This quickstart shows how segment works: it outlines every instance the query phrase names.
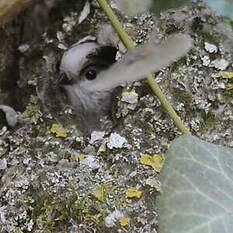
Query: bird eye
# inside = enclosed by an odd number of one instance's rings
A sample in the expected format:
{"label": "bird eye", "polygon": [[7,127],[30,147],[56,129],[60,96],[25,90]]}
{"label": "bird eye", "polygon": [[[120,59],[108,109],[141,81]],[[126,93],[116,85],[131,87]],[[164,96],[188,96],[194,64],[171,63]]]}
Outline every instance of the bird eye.
{"label": "bird eye", "polygon": [[85,75],[86,79],[89,80],[94,80],[95,79],[97,75],[97,71],[95,70],[90,70],[86,72]]}

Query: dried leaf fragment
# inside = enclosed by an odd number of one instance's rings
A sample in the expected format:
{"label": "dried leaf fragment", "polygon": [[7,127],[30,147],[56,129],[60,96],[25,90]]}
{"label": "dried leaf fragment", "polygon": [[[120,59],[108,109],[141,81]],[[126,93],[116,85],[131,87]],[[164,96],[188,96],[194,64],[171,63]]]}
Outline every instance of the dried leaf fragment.
{"label": "dried leaf fragment", "polygon": [[141,164],[150,166],[158,172],[159,172],[162,167],[163,163],[164,160],[162,156],[158,154],[150,155],[146,154],[141,156],[140,161]]}
{"label": "dried leaf fragment", "polygon": [[80,14],[78,21],[78,24],[81,24],[87,17],[90,13],[90,5],[89,1],[86,1],[86,2],[83,9]]}
{"label": "dried leaf fragment", "polygon": [[229,79],[233,78],[233,72],[223,72],[222,74],[221,72],[221,77],[224,78]]}
{"label": "dried leaf fragment", "polygon": [[106,152],[107,148],[107,143],[109,142],[108,138],[104,138],[104,139],[98,150],[97,155],[101,155],[101,153]]}
{"label": "dried leaf fragment", "polygon": [[122,226],[126,226],[129,225],[130,221],[130,218],[122,218],[119,220],[119,224]]}
{"label": "dried leaf fragment", "polygon": [[98,200],[102,202],[104,202],[106,197],[106,187],[103,185],[99,186],[98,186],[93,194],[94,197]]}
{"label": "dried leaf fragment", "polygon": [[106,226],[109,227],[113,227],[118,220],[122,218],[124,217],[122,216],[124,216],[122,212],[116,209],[116,210],[109,214],[104,220]]}
{"label": "dried leaf fragment", "polygon": [[227,87],[226,90],[233,90],[233,83],[229,83],[228,85],[227,83]]}
{"label": "dried leaf fragment", "polygon": [[52,124],[52,126],[50,130],[51,133],[55,134],[56,137],[60,137],[65,138],[67,137],[67,130],[65,128],[64,129],[62,125],[54,124]]}
{"label": "dried leaf fragment", "polygon": [[87,157],[85,154],[80,154],[82,153],[78,154],[71,154],[70,156],[70,160],[81,160]]}
{"label": "dried leaf fragment", "polygon": [[132,188],[128,188],[126,191],[126,198],[135,198],[133,197],[137,198],[141,198],[142,194],[142,193],[143,192],[138,189],[134,187],[130,187]]}

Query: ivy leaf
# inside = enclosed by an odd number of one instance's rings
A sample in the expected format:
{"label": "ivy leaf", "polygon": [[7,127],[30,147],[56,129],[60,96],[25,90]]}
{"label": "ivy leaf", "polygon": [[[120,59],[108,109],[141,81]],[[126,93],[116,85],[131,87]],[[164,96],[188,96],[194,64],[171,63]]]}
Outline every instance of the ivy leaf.
{"label": "ivy leaf", "polygon": [[127,15],[132,16],[136,15],[140,13],[148,11],[152,3],[152,0],[129,0],[115,0],[115,2],[118,8]]}
{"label": "ivy leaf", "polygon": [[154,1],[152,7],[151,11],[156,14],[160,14],[159,13],[170,9],[182,7],[184,5],[189,3],[191,1],[189,0],[162,0],[164,1],[160,0],[156,0],[158,1]]}
{"label": "ivy leaf", "polygon": [[215,145],[201,140],[196,137],[185,135],[180,137],[173,142],[165,158],[164,166],[161,171],[162,193],[158,200],[159,224],[159,233],[232,233],[233,227],[233,149]]}

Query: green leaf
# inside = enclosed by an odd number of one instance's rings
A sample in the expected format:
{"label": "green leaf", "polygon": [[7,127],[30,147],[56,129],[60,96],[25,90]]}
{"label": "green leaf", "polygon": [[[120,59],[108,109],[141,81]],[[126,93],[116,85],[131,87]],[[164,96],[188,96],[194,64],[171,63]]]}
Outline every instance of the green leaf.
{"label": "green leaf", "polygon": [[187,4],[191,1],[189,0],[162,0],[164,1],[160,0],[156,0],[158,1],[153,1],[153,4],[151,10],[154,13],[159,14],[159,13],[173,8],[177,8],[181,7],[186,4]]}
{"label": "green leaf", "polygon": [[233,1],[231,0],[214,0],[216,1],[210,0],[203,0],[207,3],[217,12],[222,15],[227,16],[231,18],[233,18]]}
{"label": "green leaf", "polygon": [[233,233],[233,149],[218,146],[201,140],[196,137],[185,135],[175,140],[172,144],[165,158],[164,166],[161,171],[162,193],[158,200],[159,228],[160,233]]}

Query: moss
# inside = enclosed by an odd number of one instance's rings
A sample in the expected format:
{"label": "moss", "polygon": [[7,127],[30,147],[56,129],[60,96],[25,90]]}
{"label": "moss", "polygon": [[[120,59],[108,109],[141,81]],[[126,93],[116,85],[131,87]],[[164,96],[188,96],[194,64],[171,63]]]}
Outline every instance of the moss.
{"label": "moss", "polygon": [[173,65],[174,70],[178,70],[178,68],[183,66],[186,65],[186,58],[184,57],[174,62]]}
{"label": "moss", "polygon": [[148,209],[152,211],[155,209],[156,209],[156,203],[157,205],[156,201],[157,195],[159,195],[154,189],[152,192],[151,188],[146,187],[143,191],[144,191],[144,195],[143,195],[145,199],[145,203],[146,203]]}
{"label": "moss", "polygon": [[223,18],[227,19],[225,20],[229,22],[229,23],[233,30],[233,18],[231,18],[226,16]]}
{"label": "moss", "polygon": [[68,222],[72,218],[76,220],[76,221],[80,221],[82,212],[85,207],[84,199],[78,200],[78,195],[75,193],[70,193],[69,197],[64,197],[56,196],[49,192],[45,191],[31,190],[35,201],[33,205],[32,216],[31,216],[33,220],[38,222],[38,219],[43,228],[47,232],[54,232],[64,224],[62,223]]}
{"label": "moss", "polygon": [[229,22],[229,23],[233,30],[233,20],[232,18]]}
{"label": "moss", "polygon": [[172,94],[177,101],[179,102],[183,102],[188,105],[191,104],[192,100],[192,98],[191,93],[190,95],[187,91],[177,88],[173,88],[172,90]]}
{"label": "moss", "polygon": [[140,128],[144,130],[145,132],[150,133],[154,132],[154,128],[152,124],[146,120],[144,119],[138,119],[140,118],[136,119],[136,125]]}
{"label": "moss", "polygon": [[28,104],[24,113],[23,112],[24,116],[25,116],[30,118],[32,122],[36,124],[41,117],[42,117],[42,113],[39,110],[39,100],[37,96],[31,95],[30,100]]}
{"label": "moss", "polygon": [[232,100],[233,96],[233,94],[230,92],[225,91],[225,93],[223,95],[222,101],[226,104],[230,104]]}
{"label": "moss", "polygon": [[201,37],[204,41],[208,41],[209,43],[218,44],[219,42],[219,38],[218,34],[214,34],[213,36],[212,32],[204,29],[197,32],[197,33],[199,37],[200,39]]}
{"label": "moss", "polygon": [[210,112],[206,115],[206,119],[204,119],[205,125],[205,127],[209,129],[214,128],[217,123],[217,120],[215,114],[214,114]]}
{"label": "moss", "polygon": [[21,227],[15,227],[17,228],[13,228],[15,229],[10,232],[12,233],[23,233],[23,231],[19,228]]}
{"label": "moss", "polygon": [[[80,198],[76,192],[72,192],[67,196],[58,196],[53,194],[48,191],[43,191],[36,189],[32,188],[30,192],[34,199],[33,209],[31,215],[32,219],[38,224],[43,227],[44,232],[62,232],[67,226],[71,218],[78,223],[83,223],[89,225],[89,223],[95,224],[97,228],[104,228],[103,221],[104,215],[101,211],[100,203],[89,198],[89,195]],[[37,228],[38,226],[33,227]]]}

